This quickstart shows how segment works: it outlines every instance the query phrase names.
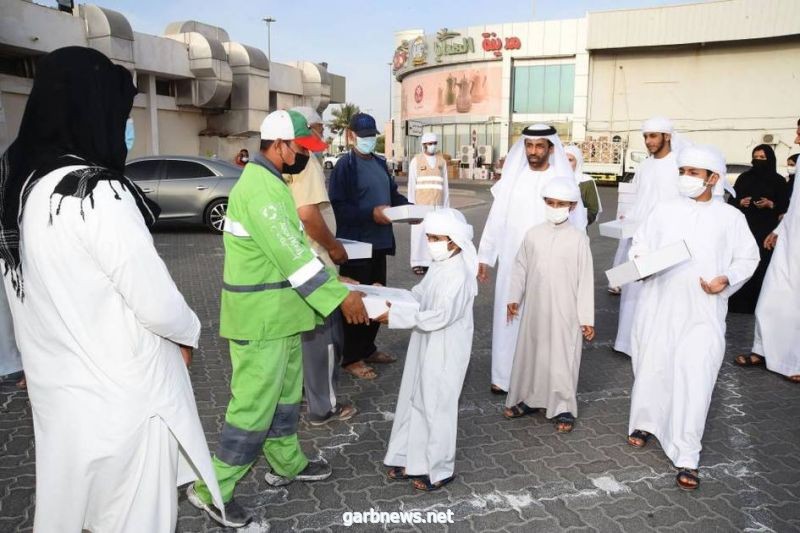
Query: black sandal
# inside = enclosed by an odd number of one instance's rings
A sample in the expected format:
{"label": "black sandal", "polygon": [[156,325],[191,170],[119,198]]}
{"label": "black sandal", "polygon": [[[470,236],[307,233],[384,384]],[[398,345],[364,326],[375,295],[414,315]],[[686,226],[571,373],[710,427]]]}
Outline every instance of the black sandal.
{"label": "black sandal", "polygon": [[[455,475],[451,476],[435,483],[431,483],[429,476],[423,476],[415,480],[413,484],[414,488],[425,492],[429,492],[441,489],[443,487],[455,479]],[[423,483],[421,485],[417,483],[417,482]]]}
{"label": "black sandal", "polygon": [[497,395],[506,395],[507,391],[503,390],[503,389],[496,385],[492,384],[490,388],[491,393]]}
{"label": "black sandal", "polygon": [[[571,432],[574,428],[575,422],[575,418],[570,412],[566,412],[560,414],[555,417],[554,422],[556,427],[556,431],[560,433],[567,433]],[[559,426],[567,426],[563,429],[559,428]]]}
{"label": "black sandal", "polygon": [[416,275],[421,276],[425,275],[428,269],[426,267],[418,266],[412,268],[412,272]]}
{"label": "black sandal", "polygon": [[387,473],[387,477],[392,480],[406,480],[411,478],[411,476],[408,476],[405,471],[405,467],[394,466],[389,469]]}
{"label": "black sandal", "polygon": [[692,469],[680,468],[676,478],[676,483],[679,488],[686,491],[694,491],[699,487],[700,481],[698,474],[699,474],[698,470]]}
{"label": "black sandal", "polygon": [[[763,357],[757,354],[752,353],[747,355],[743,354],[738,356],[734,359],[734,363],[740,367],[761,366],[765,365],[765,361]],[[753,360],[755,357],[755,361]]]}
{"label": "black sandal", "polygon": [[528,406],[523,402],[521,402],[509,408],[505,408],[503,411],[503,416],[508,419],[512,419],[521,417],[533,414],[538,412],[540,410],[537,408],[532,408]]}
{"label": "black sandal", "polygon": [[[638,448],[644,448],[652,435],[647,432],[639,430],[634,430],[629,436],[627,440],[628,444],[633,447]],[[633,443],[631,439],[639,440],[643,443],[637,444]]]}

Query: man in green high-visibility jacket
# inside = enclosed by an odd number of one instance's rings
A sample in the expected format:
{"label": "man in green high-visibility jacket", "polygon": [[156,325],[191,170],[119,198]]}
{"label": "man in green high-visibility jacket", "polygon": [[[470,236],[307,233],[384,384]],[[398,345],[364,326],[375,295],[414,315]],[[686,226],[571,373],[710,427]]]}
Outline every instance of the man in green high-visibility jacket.
{"label": "man in green high-visibility jacket", "polygon": [[299,173],[309,159],[309,150],[321,151],[326,144],[310,131],[303,116],[295,111],[276,111],[267,116],[261,126],[261,151],[247,165],[230,195],[224,229],[225,262],[221,304],[220,335],[229,340],[232,365],[231,396],[217,452],[213,460],[225,507],[224,512],[213,505],[207,487],[200,480],[188,488],[189,501],[227,527],[242,527],[250,521],[250,516],[233,498],[234,486],[248,471],[262,450],[272,470],[267,476],[268,483],[279,486],[295,480],[314,481],[330,477],[331,467],[322,459],[310,462],[301,450],[297,436],[302,386],[302,366],[301,333],[310,330],[338,307],[349,323],[368,323],[368,318],[360,293],[349,291],[337,278],[335,271],[327,269],[311,249],[303,233],[292,195],[281,175]]}

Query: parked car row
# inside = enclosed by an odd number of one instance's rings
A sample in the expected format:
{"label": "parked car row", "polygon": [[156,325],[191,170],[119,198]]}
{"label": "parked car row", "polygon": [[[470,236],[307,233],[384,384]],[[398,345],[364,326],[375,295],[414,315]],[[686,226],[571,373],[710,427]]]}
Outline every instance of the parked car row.
{"label": "parked car row", "polygon": [[242,168],[222,160],[198,157],[182,156],[154,156],[135,159],[126,164],[125,174],[137,184],[149,198],[156,202],[161,209],[160,221],[178,221],[203,224],[216,233],[222,232],[230,192],[242,172]]}
{"label": "parked car row", "polygon": [[328,170],[333,169],[336,164],[341,157],[347,153],[343,152],[338,154],[326,154],[323,158],[323,167]]}

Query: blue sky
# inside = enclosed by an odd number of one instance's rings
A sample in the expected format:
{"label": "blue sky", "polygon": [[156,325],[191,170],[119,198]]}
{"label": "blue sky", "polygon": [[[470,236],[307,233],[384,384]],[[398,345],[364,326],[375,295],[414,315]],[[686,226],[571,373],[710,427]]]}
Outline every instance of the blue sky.
{"label": "blue sky", "polygon": [[381,126],[388,119],[389,95],[389,63],[393,53],[393,33],[399,30],[420,28],[429,33],[444,27],[455,28],[477,25],[531,20],[535,12],[535,19],[554,19],[580,17],[588,11],[654,6],[689,2],[677,0],[500,0],[420,0],[391,1],[339,0],[329,2],[305,0],[274,1],[242,0],[213,1],[199,0],[96,0],[97,4],[124,13],[135,31],[160,35],[170,21],[195,20],[223,27],[233,40],[267,50],[266,24],[261,19],[268,15],[278,20],[272,24],[271,44],[273,60],[280,62],[300,59],[328,63],[330,71],[347,77],[347,99],[374,115]]}

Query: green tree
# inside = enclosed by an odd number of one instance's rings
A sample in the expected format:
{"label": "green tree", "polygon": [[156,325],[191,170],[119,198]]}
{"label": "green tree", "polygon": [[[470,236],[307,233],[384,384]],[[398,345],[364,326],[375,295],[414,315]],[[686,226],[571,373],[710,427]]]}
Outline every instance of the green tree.
{"label": "green tree", "polygon": [[376,139],[376,144],[375,153],[383,154],[385,151],[385,135],[378,135]]}
{"label": "green tree", "polygon": [[361,112],[359,107],[355,104],[351,103],[347,103],[340,105],[338,109],[333,109],[332,112],[333,120],[330,122],[329,127],[331,131],[339,136],[339,140],[341,145],[341,135],[349,125],[351,118],[355,115]]}

